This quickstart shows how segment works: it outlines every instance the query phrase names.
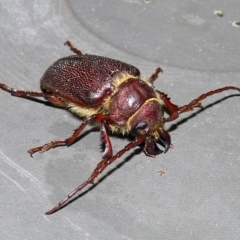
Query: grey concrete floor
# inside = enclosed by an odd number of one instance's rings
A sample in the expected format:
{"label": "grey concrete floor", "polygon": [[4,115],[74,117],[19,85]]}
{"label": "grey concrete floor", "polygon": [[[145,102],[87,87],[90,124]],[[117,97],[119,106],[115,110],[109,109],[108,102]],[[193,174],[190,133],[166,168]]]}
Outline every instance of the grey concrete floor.
{"label": "grey concrete floor", "polygon": [[[69,112],[26,99],[12,97],[7,93],[0,90],[0,168],[1,188],[0,205],[1,239],[131,239],[240,239],[240,97],[239,92],[229,91],[211,97],[203,101],[204,109],[184,114],[177,120],[165,125],[170,131],[174,148],[154,159],[145,156],[139,149],[127,153],[101,174],[98,184],[89,191],[83,191],[75,201],[53,215],[48,216],[44,213],[56,204],[78,185],[87,179],[101,158],[102,154],[99,132],[88,127],[80,140],[70,147],[59,147],[42,154],[35,154],[32,159],[26,151],[31,148],[69,135],[82,122]],[[30,1],[24,0],[12,1],[0,0],[1,52],[0,61],[1,82],[17,89],[39,90],[39,80],[47,68],[57,59],[73,54],[63,44],[66,40],[70,40],[85,53],[100,55],[121,60],[136,66],[141,70],[142,76],[149,77],[159,65],[164,72],[155,83],[157,89],[168,94],[173,102],[179,105],[184,105],[200,95],[210,90],[228,85],[240,86],[239,56],[240,52],[240,28],[232,27],[232,22],[240,20],[239,0],[223,1],[161,1],[154,0],[147,4],[145,0],[109,1],[105,0],[65,1]],[[112,136],[112,142],[115,152],[121,149],[129,142],[128,138]],[[213,14],[213,10],[222,10],[224,14],[221,18]],[[165,175],[160,175],[157,171],[165,171]]]}

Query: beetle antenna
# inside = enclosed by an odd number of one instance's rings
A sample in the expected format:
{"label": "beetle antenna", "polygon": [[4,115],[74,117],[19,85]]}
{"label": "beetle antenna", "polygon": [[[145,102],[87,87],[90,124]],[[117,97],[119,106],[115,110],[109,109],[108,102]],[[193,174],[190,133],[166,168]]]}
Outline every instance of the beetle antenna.
{"label": "beetle antenna", "polygon": [[202,105],[200,101],[210,96],[224,91],[231,90],[235,90],[240,91],[240,88],[232,86],[227,86],[222,88],[221,88],[207,92],[208,93],[203,94],[189,103],[189,104],[179,107],[176,106],[176,111],[171,112],[170,116],[164,120],[166,121],[164,122],[169,122],[174,120],[179,117],[179,116],[181,113],[193,110],[193,108],[198,107],[202,107]]}
{"label": "beetle antenna", "polygon": [[133,141],[128,144],[121,150],[116,154],[110,158],[104,158],[100,161],[95,169],[92,173],[88,180],[83,183],[77,187],[77,188],[67,195],[67,197],[60,202],[53,208],[47,212],[45,214],[49,215],[57,211],[62,207],[77,193],[87,186],[87,185],[92,184],[94,183],[94,179],[98,177],[98,176],[104,169],[118,158],[120,158],[123,154],[139,145],[144,142],[146,138],[146,134],[141,136],[136,137]]}

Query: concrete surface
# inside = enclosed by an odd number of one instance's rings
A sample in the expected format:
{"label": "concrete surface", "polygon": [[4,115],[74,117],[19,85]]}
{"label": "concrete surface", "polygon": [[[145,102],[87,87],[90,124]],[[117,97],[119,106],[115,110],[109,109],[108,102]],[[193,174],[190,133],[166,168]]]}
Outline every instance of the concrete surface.
{"label": "concrete surface", "polygon": [[[101,174],[98,185],[83,194],[65,208],[50,216],[43,214],[56,204],[78,185],[88,178],[102,156],[99,132],[89,127],[81,139],[70,147],[59,147],[42,154],[35,154],[32,159],[26,151],[31,148],[56,139],[62,139],[78,127],[81,121],[69,112],[25,99],[11,97],[8,93],[0,91],[0,166],[1,188],[0,205],[1,239],[87,239],[91,240],[126,239],[240,239],[240,92],[229,91],[211,97],[203,101],[204,110],[184,114],[177,120],[166,125],[170,132],[174,146],[167,154],[163,154],[154,159],[147,157],[139,150],[129,152]],[[1,52],[1,82],[17,89],[39,90],[39,80],[46,69],[57,59],[72,54],[63,44],[66,40],[70,40],[83,52],[115,58],[137,66],[141,70],[142,76],[150,76],[159,65],[165,71],[155,83],[156,88],[169,94],[173,102],[179,105],[184,105],[200,95],[210,90],[228,85],[240,86],[239,56],[240,52],[240,29],[232,26],[231,22],[240,20],[239,1],[235,0],[225,1],[156,1],[132,0],[112,1],[103,0],[67,1],[54,1],[0,0]],[[112,143],[116,152],[129,142],[128,138],[112,136]],[[213,10],[222,10],[225,16],[219,17],[213,14]],[[166,171],[162,177],[157,171]]]}

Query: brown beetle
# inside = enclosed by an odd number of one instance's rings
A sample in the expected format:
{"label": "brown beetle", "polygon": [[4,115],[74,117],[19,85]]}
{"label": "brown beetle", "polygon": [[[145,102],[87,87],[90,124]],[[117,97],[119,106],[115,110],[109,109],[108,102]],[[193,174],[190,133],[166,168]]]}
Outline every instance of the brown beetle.
{"label": "brown beetle", "polygon": [[[100,161],[88,180],[81,184],[64,199],[46,214],[51,214],[57,211],[72,197],[86,186],[94,183],[94,179],[109,165],[126,152],[144,142],[143,152],[148,156],[154,157],[162,152],[166,153],[172,145],[170,136],[164,128],[165,123],[176,119],[181,113],[192,110],[196,107],[202,107],[200,101],[211,95],[228,90],[235,90],[240,91],[240,87],[228,86],[207,92],[188,104],[180,107],[172,103],[165,93],[155,90],[153,83],[158,76],[158,73],[162,72],[161,68],[157,68],[154,74],[147,80],[142,80],[140,76],[140,71],[134,66],[115,60],[99,56],[83,54],[68,41],[65,43],[76,55],[71,56],[60,59],[50,66],[44,74],[41,80],[41,86],[42,92],[16,90],[9,87],[4,84],[0,83],[0,88],[10,93],[14,96],[31,98],[34,97],[42,97],[56,106],[68,109],[78,116],[85,119],[81,125],[76,129],[72,135],[64,140],[54,141],[38,147],[33,148],[28,151],[31,155],[36,152],[43,152],[55,147],[65,145],[69,146],[73,143],[85,127],[91,122],[95,123],[99,126],[105,147],[105,151],[101,161]],[[135,139],[120,150],[117,154],[113,155],[111,142],[107,131],[124,134],[131,134]],[[165,146],[164,152],[158,148],[157,143]],[[168,113],[168,117],[165,117],[164,113]]]}

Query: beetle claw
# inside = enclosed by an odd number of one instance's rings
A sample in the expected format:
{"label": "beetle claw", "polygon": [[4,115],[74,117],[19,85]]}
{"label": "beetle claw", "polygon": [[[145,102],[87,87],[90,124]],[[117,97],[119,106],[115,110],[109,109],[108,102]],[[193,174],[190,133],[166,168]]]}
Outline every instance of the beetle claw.
{"label": "beetle claw", "polygon": [[163,129],[160,133],[160,140],[163,144],[165,148],[164,153],[165,153],[170,149],[168,148],[172,147],[171,140],[171,138],[168,132],[164,130]]}

